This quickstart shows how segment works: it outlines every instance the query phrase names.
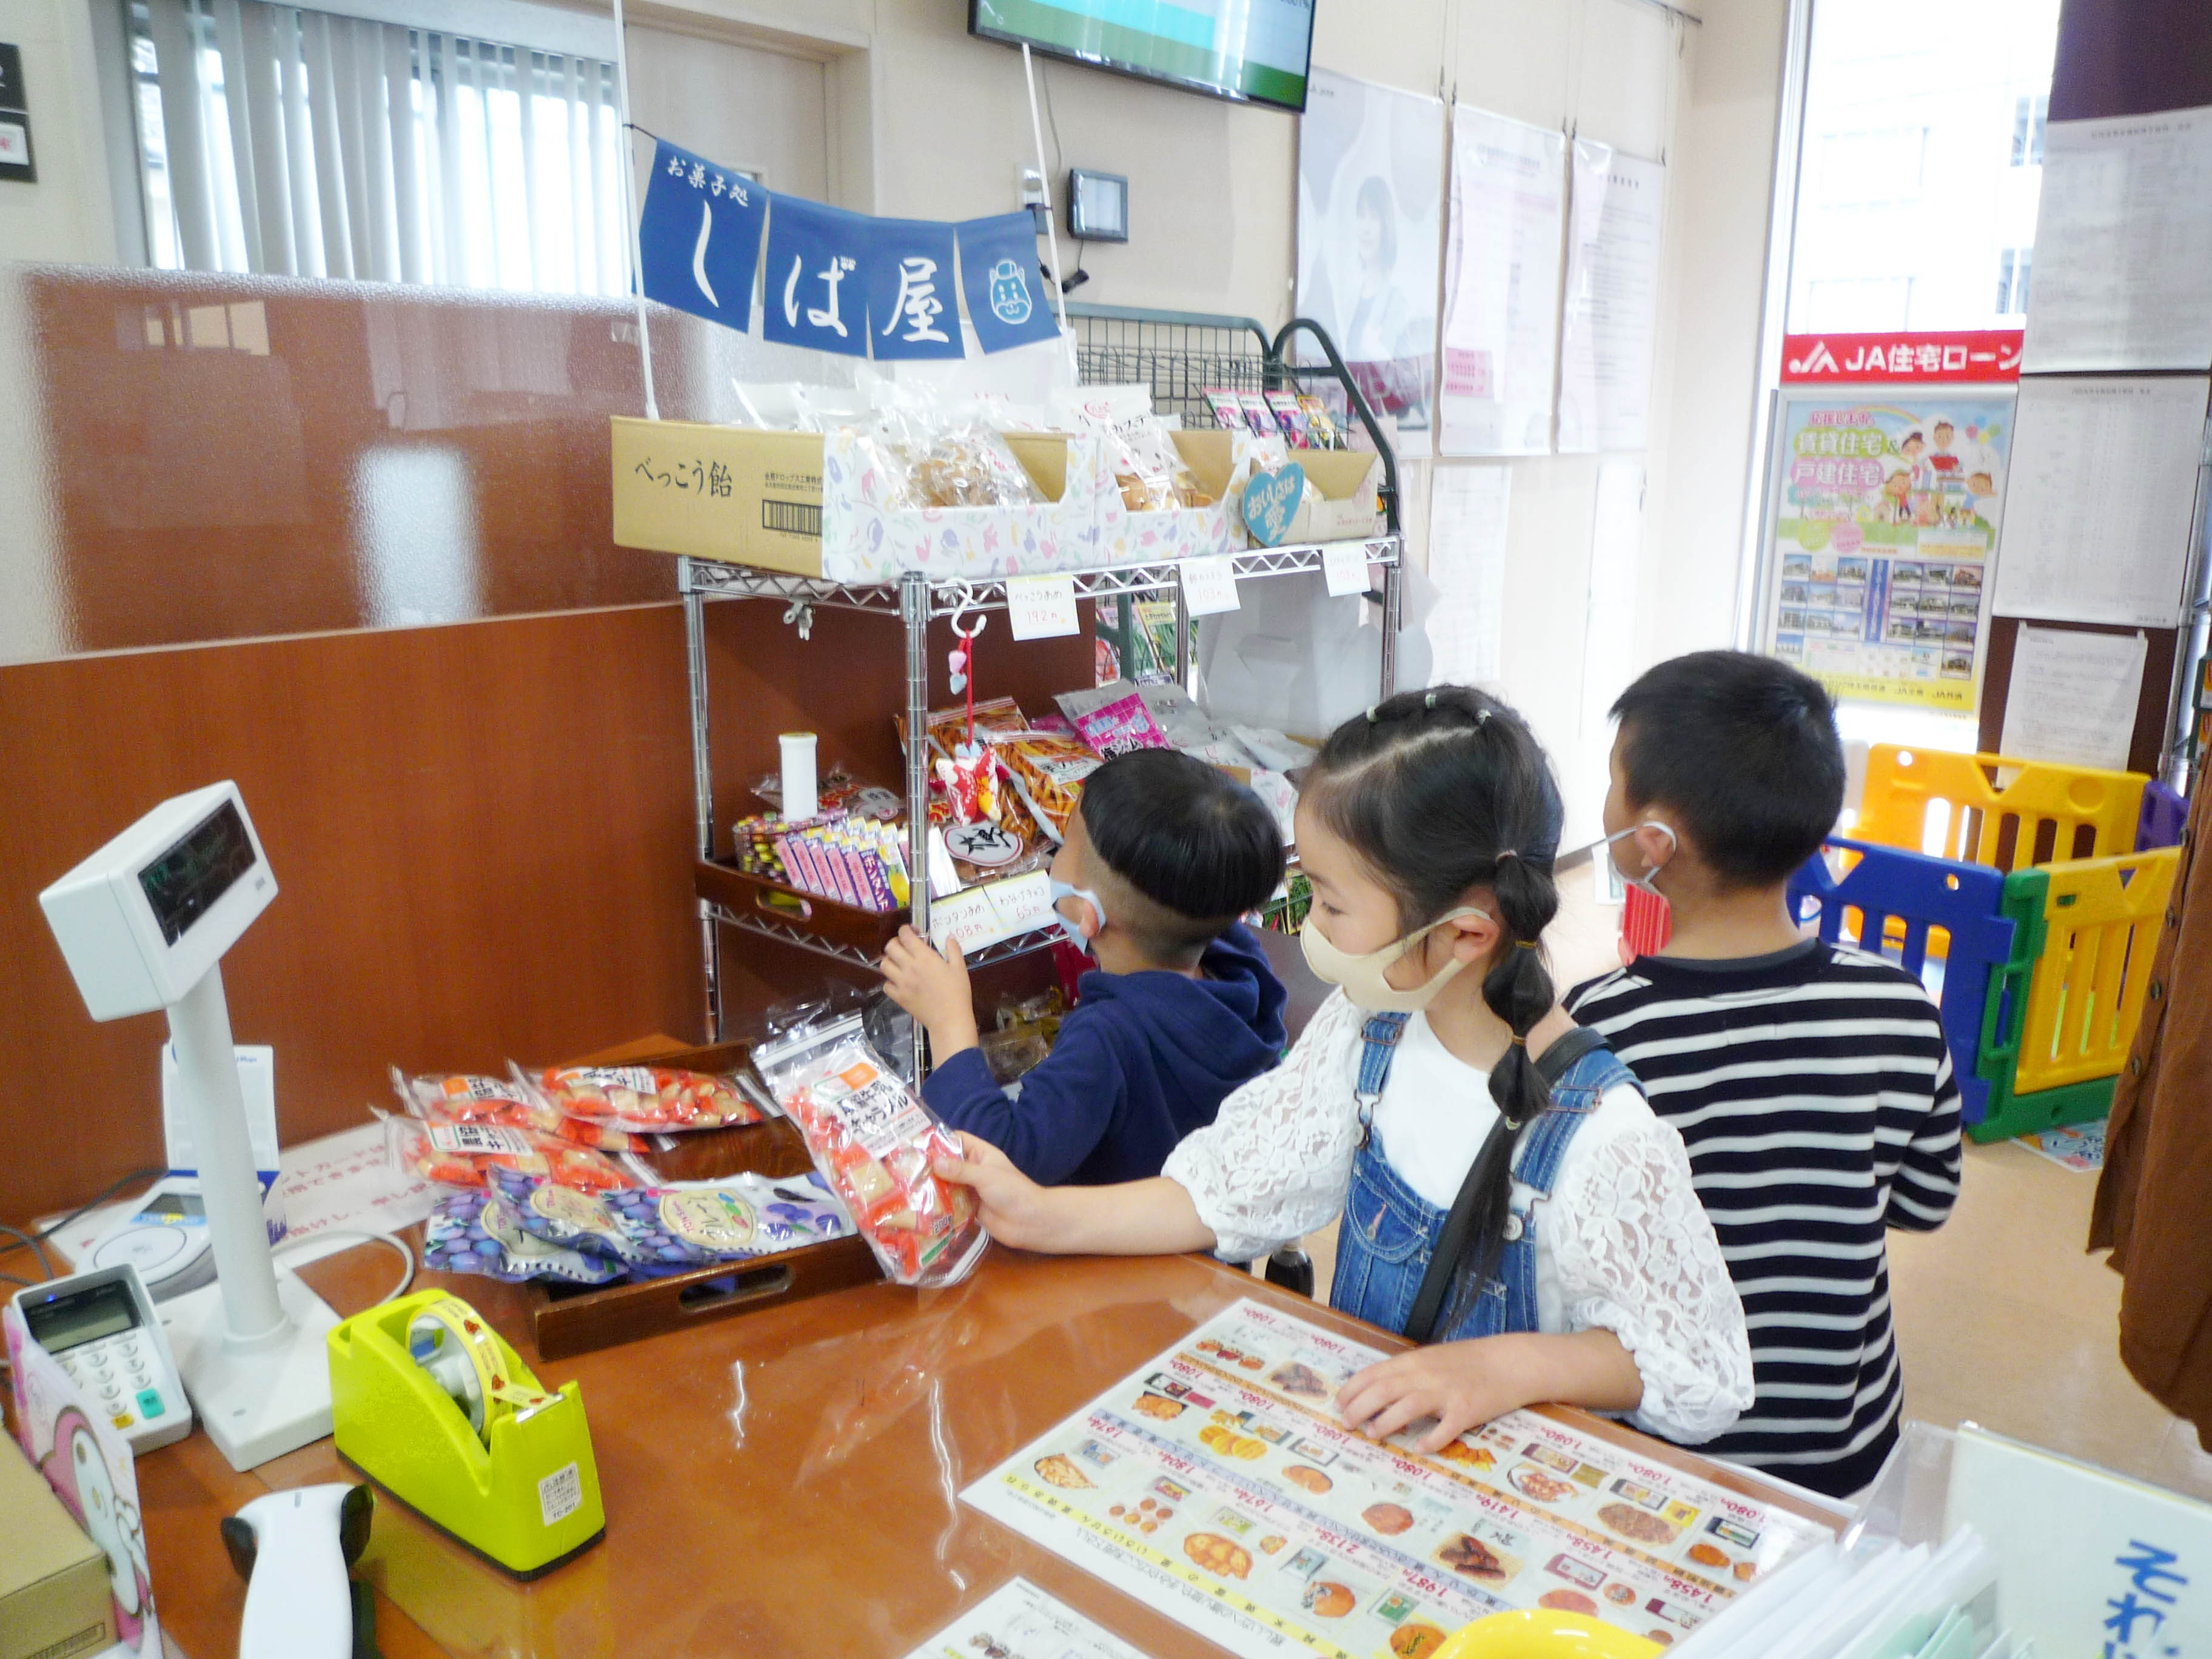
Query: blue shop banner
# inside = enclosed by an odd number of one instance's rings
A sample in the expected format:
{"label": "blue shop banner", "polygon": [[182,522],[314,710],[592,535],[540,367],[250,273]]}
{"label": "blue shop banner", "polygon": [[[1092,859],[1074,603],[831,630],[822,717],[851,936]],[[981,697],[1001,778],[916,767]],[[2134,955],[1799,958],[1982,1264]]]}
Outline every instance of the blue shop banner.
{"label": "blue shop banner", "polygon": [[956,293],[955,271],[956,233],[952,224],[928,221],[876,219],[873,263],[864,270],[872,352],[876,359],[960,358],[964,356]]}
{"label": "blue shop banner", "polygon": [[1060,329],[1052,313],[1036,253],[1036,229],[1030,213],[1024,211],[960,222],[957,228],[963,285],[970,319],[985,352],[994,352],[1056,337]]}
{"label": "blue shop banner", "polygon": [[747,329],[769,193],[756,182],[664,141],[657,141],[649,185],[642,204],[639,234],[641,284],[647,297],[743,332]]}
{"label": "blue shop banner", "polygon": [[763,337],[769,340],[841,355],[865,356],[868,349],[868,277],[876,264],[877,222],[870,217],[779,193],[772,193],[763,307]]}

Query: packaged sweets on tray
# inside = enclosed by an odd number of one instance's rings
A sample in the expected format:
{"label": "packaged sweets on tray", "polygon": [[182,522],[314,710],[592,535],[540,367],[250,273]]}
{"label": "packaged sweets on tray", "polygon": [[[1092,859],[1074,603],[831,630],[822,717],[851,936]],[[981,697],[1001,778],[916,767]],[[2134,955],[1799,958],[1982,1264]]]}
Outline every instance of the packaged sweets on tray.
{"label": "packaged sweets on tray", "polygon": [[422,1265],[430,1271],[474,1273],[508,1282],[549,1279],[597,1287],[624,1276],[625,1268],[619,1261],[547,1243],[524,1229],[515,1206],[499,1194],[477,1191],[458,1194],[441,1200],[426,1222]]}
{"label": "packaged sweets on tray", "polygon": [[848,1217],[817,1175],[773,1178],[747,1172],[710,1182],[631,1188],[598,1195],[581,1194],[514,1171],[497,1170],[491,1175],[492,1188],[512,1206],[519,1227],[547,1244],[616,1261],[635,1273],[665,1273],[786,1250],[849,1234],[854,1229]]}
{"label": "packaged sweets on tray", "polygon": [[530,1075],[515,1067],[516,1077],[538,1091],[556,1112],[636,1133],[678,1133],[758,1122],[762,1115],[730,1079],[670,1068],[636,1066],[552,1067]]}
{"label": "packaged sweets on tray", "polygon": [[477,1123],[497,1125],[556,1137],[607,1152],[625,1152],[639,1149],[631,1135],[610,1125],[562,1115],[526,1085],[513,1079],[473,1074],[424,1075],[409,1078],[393,1067],[390,1074],[394,1090],[406,1112],[426,1123]]}
{"label": "packaged sweets on tray", "polygon": [[459,1188],[483,1188],[493,1169],[516,1170],[581,1191],[606,1191],[642,1184],[633,1170],[605,1152],[553,1136],[496,1124],[473,1122],[426,1123],[411,1117],[386,1116],[387,1148],[396,1166],[409,1169],[432,1184]]}
{"label": "packaged sweets on tray", "polygon": [[938,1179],[930,1168],[933,1158],[959,1155],[957,1143],[901,1078],[891,1073],[866,1039],[861,1016],[855,1014],[756,1047],[751,1058],[787,1116],[801,1131],[816,1164],[866,1237],[889,1278],[902,1285],[938,1287],[958,1282],[971,1271],[988,1243],[969,1188]]}

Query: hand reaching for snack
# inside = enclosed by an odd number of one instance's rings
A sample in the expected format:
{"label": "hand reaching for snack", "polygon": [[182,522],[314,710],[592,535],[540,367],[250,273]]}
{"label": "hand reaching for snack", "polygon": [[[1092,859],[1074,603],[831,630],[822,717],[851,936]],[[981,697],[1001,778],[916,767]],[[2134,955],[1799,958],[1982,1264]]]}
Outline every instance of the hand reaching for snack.
{"label": "hand reaching for snack", "polygon": [[887,948],[881,963],[887,994],[927,1030],[933,1063],[940,1065],[953,1054],[979,1045],[970,983],[958,941],[948,939],[946,954],[941,955],[910,926],[902,927]]}
{"label": "hand reaching for snack", "polygon": [[985,1230],[1004,1244],[1015,1248],[1054,1252],[1062,1248],[1048,1217],[1054,1189],[1042,1188],[1030,1180],[999,1148],[973,1134],[960,1131],[957,1135],[962,1152],[958,1159],[941,1157],[933,1162],[933,1172],[940,1179],[967,1187],[974,1191]]}

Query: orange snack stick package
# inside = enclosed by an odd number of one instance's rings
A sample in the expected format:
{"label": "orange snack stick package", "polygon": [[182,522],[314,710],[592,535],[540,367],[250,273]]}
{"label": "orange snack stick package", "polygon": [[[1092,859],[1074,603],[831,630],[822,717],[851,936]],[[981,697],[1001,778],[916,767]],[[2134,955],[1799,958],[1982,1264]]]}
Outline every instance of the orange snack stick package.
{"label": "orange snack stick package", "polygon": [[929,1166],[933,1157],[959,1155],[958,1145],[908,1085],[888,1067],[865,1038],[861,1017],[853,1014],[817,1029],[786,1036],[754,1048],[753,1059],[780,1106],[800,1130],[818,1170],[848,1209],[888,1276],[900,1285],[938,1287],[957,1283],[972,1271],[988,1243],[970,1189],[938,1178]]}
{"label": "orange snack stick package", "polygon": [[673,1068],[634,1066],[552,1067],[532,1075],[514,1067],[517,1079],[534,1090],[557,1116],[636,1133],[672,1133],[758,1122],[763,1115],[729,1078]]}

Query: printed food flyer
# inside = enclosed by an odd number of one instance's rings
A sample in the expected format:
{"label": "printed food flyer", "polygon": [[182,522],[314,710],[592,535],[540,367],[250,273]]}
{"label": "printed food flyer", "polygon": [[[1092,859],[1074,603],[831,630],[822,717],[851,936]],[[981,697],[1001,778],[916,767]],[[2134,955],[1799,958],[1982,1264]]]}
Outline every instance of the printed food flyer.
{"label": "printed food flyer", "polygon": [[1784,396],[1777,425],[1778,449],[1770,489],[1771,519],[1766,635],[1771,654],[1802,666],[1839,697],[1901,703],[1966,714],[1973,712],[1985,641],[1990,556],[1998,535],[2011,422],[2011,396],[1911,393],[1912,407],[1840,397]]}
{"label": "printed food flyer", "polygon": [[1814,1522],[1760,1504],[1530,1413],[1513,1413],[1432,1456],[1396,1441],[1378,1444],[1341,1428],[1332,1404],[1340,1386],[1383,1354],[1249,1300],[1230,1309],[966,1490],[965,1501],[1248,1659],[1304,1651],[1330,1659],[1426,1659],[1462,1625],[1501,1608],[1553,1607],[1592,1615],[1665,1644],[1678,1639],[1755,1578],[1826,1533]]}
{"label": "printed food flyer", "polygon": [[1017,1576],[908,1656],[907,1659],[1145,1659],[1145,1656],[1026,1580]]}

